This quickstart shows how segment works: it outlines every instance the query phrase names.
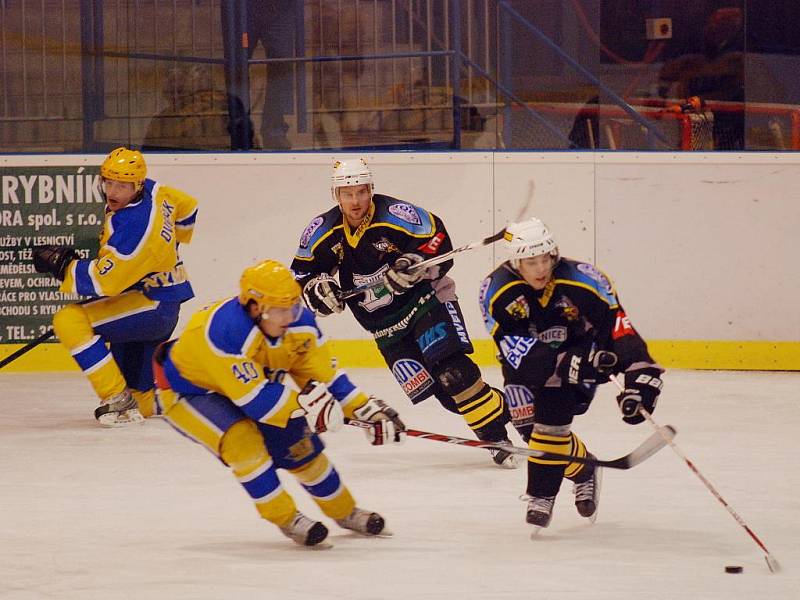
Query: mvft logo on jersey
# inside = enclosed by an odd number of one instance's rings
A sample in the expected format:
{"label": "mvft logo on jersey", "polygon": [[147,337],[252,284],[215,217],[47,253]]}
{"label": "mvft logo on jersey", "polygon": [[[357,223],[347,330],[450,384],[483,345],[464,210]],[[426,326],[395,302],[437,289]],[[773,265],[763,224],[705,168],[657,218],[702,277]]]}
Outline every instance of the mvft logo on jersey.
{"label": "mvft logo on jersey", "polygon": [[433,380],[431,376],[421,363],[415,360],[409,359],[402,359],[395,362],[392,367],[392,372],[396,379],[410,399],[413,400],[433,385]]}
{"label": "mvft logo on jersey", "polygon": [[457,310],[455,306],[452,302],[445,302],[445,305],[448,312],[455,327],[458,336],[461,342],[466,345],[470,344],[469,338],[460,318]]}

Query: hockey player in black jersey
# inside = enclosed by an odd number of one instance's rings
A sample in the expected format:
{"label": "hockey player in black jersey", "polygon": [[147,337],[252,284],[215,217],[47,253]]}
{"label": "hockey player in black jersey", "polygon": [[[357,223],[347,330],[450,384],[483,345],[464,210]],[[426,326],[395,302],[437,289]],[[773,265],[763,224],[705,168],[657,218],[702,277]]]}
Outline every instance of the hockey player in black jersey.
{"label": "hockey player in black jersey", "polygon": [[[453,264],[449,261],[426,270],[408,270],[409,266],[453,249],[442,219],[424,209],[386,195],[374,194],[372,174],[362,159],[335,162],[331,191],[336,206],[313,219],[302,234],[292,267],[308,306],[320,316],[343,312],[346,303],[359,323],[372,334],[387,364],[411,401],[416,404],[433,395],[448,410],[462,416],[478,438],[485,441],[508,442],[506,428],[509,418],[502,394],[485,383],[477,366],[469,357],[473,349],[455,293],[455,284],[446,274]],[[378,282],[383,284],[344,302],[338,297],[342,289]],[[515,455],[502,451],[492,451],[494,463],[509,468],[517,466]]]}
{"label": "hockey player in black jersey", "polygon": [[[542,222],[535,218],[507,226],[503,243],[511,258],[503,263],[484,280],[480,293],[480,304],[484,321],[498,348],[504,377],[506,398],[514,425],[533,450],[583,457],[589,454],[583,442],[571,429],[573,416],[587,411],[598,384],[607,382],[610,374],[624,374],[625,389],[617,398],[625,423],[636,424],[644,420],[638,409],[654,410],[660,392],[662,369],[650,356],[645,342],[632,326],[609,279],[593,265],[561,257],[553,236]],[[538,527],[549,526],[555,499],[564,476],[574,482],[576,508],[580,514],[593,520],[597,506],[599,487],[599,470],[576,462],[547,460],[530,457],[528,461],[527,506],[526,521]]]}

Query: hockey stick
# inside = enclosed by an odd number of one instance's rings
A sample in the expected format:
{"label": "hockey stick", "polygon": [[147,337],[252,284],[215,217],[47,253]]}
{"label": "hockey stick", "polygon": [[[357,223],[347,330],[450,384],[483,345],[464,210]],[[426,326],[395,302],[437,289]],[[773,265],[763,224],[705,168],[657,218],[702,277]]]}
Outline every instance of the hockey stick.
{"label": "hockey stick", "polygon": [[[493,244],[503,238],[505,231],[505,227],[503,229],[494,234],[479,241],[469,243],[439,255],[412,265],[407,270],[411,272],[423,270],[450,260],[456,254],[477,248]],[[383,285],[383,279],[379,280],[356,287],[349,290],[342,291],[337,297],[341,300],[345,300],[375,288]]]}
{"label": "hockey stick", "polygon": [[[664,442],[670,446],[673,450],[685,463],[689,468],[700,480],[711,493],[725,508],[728,512],[762,550],[765,554],[764,558],[770,571],[773,573],[780,571],[780,566],[776,559],[772,556],[764,544],[749,527],[742,518],[724,499],[711,483],[700,472],[696,467],[670,438],[664,437]],[[639,412],[657,431],[660,436],[661,429],[646,409],[640,407]],[[609,377],[622,393],[625,390],[624,385],[619,381],[618,377],[613,375]]]}
{"label": "hockey stick", "polygon": [[52,328],[39,337],[29,343],[11,354],[0,361],[0,370],[7,365],[55,335],[55,334]]}
{"label": "hockey stick", "polygon": [[[562,461],[567,460],[578,463],[615,469],[627,470],[641,463],[666,445],[676,435],[676,430],[670,426],[665,426],[648,438],[631,452],[619,458],[611,460],[605,460],[589,457],[580,457],[546,452],[497,443],[474,440],[453,436],[411,429],[405,429],[406,435],[424,439],[458,445],[490,450],[495,449],[523,456]],[[371,429],[374,424],[364,421],[346,419],[348,425],[364,429]]]}

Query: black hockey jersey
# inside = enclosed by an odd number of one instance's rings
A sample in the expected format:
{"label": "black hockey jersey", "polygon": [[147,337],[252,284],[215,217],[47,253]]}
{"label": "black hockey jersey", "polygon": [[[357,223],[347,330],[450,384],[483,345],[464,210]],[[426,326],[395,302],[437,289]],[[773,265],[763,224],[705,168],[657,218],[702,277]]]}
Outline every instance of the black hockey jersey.
{"label": "black hockey jersey", "polygon": [[480,289],[480,306],[485,325],[500,350],[500,359],[505,371],[512,370],[516,380],[533,388],[560,385],[560,379],[555,376],[559,354],[577,345],[594,343],[596,349],[615,352],[619,358],[618,371],[651,366],[658,368],[649,353],[645,342],[633,327],[619,302],[616,291],[608,278],[592,264],[562,258],[554,270],[552,279],[543,290],[534,290],[508,262],[504,262],[484,280]]}
{"label": "black hockey jersey", "polygon": [[[291,268],[302,287],[314,276],[324,273],[338,276],[342,290],[382,280],[384,274],[402,253],[414,253],[429,258],[451,250],[452,243],[441,219],[424,209],[386,195],[374,194],[367,216],[359,227],[353,230],[344,219],[340,209],[337,205],[311,221],[302,234]],[[424,280],[402,295],[396,295],[383,285],[346,301],[360,325],[373,333],[393,327],[401,323],[405,326],[429,310],[436,300],[430,280]],[[452,267],[452,260],[439,265],[437,278],[442,276]]]}

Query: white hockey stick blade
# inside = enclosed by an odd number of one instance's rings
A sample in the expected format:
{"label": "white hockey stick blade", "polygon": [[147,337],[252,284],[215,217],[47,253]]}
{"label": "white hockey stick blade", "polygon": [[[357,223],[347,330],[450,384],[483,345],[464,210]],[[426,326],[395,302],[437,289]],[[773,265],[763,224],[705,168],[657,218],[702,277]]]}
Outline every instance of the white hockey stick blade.
{"label": "white hockey stick blade", "polygon": [[639,464],[663,448],[670,441],[674,438],[677,432],[675,428],[670,425],[665,425],[655,432],[628,455],[612,461],[597,461],[602,466],[621,469],[628,469]]}

